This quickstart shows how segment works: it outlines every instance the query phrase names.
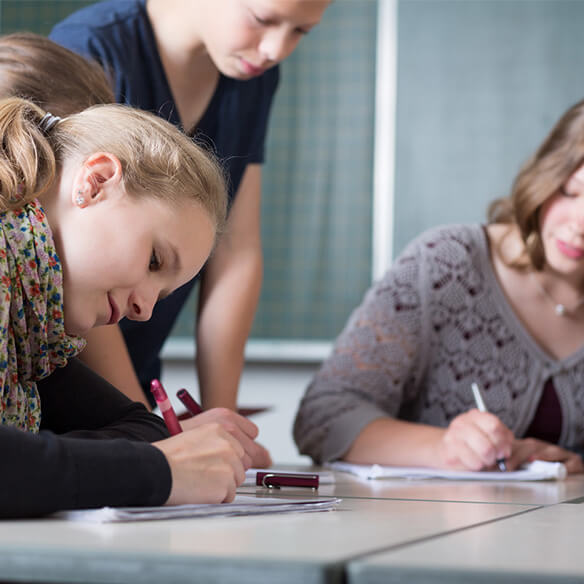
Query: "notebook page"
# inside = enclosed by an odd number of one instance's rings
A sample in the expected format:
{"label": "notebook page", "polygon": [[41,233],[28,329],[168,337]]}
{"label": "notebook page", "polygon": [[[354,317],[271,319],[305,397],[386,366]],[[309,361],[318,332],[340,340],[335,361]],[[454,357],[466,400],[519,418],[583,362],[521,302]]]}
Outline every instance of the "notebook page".
{"label": "notebook page", "polygon": [[400,478],[407,479],[435,479],[493,481],[525,481],[562,480],[566,478],[567,471],[564,465],[558,462],[534,461],[515,471],[502,472],[498,471],[462,471],[416,467],[406,467],[371,465],[363,465],[340,462],[331,463],[327,466],[337,471],[347,472],[364,479]]}
{"label": "notebook page", "polygon": [[167,519],[225,516],[256,515],[260,514],[298,512],[325,511],[332,510],[342,501],[338,498],[296,499],[273,498],[237,495],[232,503],[214,504],[200,504],[153,507],[104,507],[96,509],[65,511],[52,514],[53,518],[97,523],[126,522]]}

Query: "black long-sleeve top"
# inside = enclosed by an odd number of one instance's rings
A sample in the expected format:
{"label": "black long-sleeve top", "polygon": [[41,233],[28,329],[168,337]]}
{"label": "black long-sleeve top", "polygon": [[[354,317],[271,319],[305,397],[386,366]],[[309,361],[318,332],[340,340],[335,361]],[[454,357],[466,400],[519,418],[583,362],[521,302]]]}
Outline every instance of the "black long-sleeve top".
{"label": "black long-sleeve top", "polygon": [[9,427],[0,426],[0,518],[33,517],[60,510],[103,506],[160,505],[167,500],[171,486],[170,468],[162,452],[148,443],[169,437],[163,420],[147,411],[143,405],[132,401],[76,359],[72,359],[66,367],[57,370],[49,377],[38,383],[42,412],[41,432],[33,434]]}

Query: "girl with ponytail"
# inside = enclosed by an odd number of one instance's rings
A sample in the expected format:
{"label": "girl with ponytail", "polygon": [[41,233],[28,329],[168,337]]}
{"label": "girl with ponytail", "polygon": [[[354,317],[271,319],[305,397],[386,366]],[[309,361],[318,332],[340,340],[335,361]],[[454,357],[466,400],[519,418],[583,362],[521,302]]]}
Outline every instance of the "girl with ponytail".
{"label": "girl with ponytail", "polygon": [[225,179],[215,161],[172,125],[155,116],[120,105],[99,105],[60,119],[31,102],[17,97],[0,101],[0,409],[0,475],[3,481],[0,517],[33,516],[61,509],[114,505],[147,505],[231,500],[249,462],[249,446],[258,430],[251,424],[230,434],[221,423],[212,423],[212,411],[195,428],[169,438],[160,421],[140,404],[133,403],[75,359],[84,346],[84,336],[94,327],[118,322],[122,318],[148,320],[155,302],[194,277],[209,257],[226,211]]}

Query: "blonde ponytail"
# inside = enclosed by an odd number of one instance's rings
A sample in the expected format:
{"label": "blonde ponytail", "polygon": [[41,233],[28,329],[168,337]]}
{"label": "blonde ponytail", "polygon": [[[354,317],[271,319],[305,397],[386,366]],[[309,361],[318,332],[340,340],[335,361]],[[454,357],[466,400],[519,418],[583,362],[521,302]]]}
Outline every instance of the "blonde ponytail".
{"label": "blonde ponytail", "polygon": [[0,211],[19,207],[42,194],[54,181],[57,169],[57,164],[53,148],[48,137],[39,125],[46,112],[31,102],[17,98],[8,98],[0,102],[0,136],[2,140],[0,156]]}

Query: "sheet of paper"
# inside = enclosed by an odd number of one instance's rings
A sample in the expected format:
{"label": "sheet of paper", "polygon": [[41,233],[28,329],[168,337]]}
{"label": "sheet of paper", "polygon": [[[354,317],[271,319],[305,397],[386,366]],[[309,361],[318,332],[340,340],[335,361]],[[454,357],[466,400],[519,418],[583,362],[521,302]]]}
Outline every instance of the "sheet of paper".
{"label": "sheet of paper", "polygon": [[52,517],[66,520],[99,523],[144,521],[149,520],[224,516],[234,516],[278,513],[324,511],[332,510],[342,501],[338,498],[302,499],[294,499],[274,498],[237,495],[232,503],[216,504],[204,504],[154,507],[106,507],[95,509],[65,511],[53,514]]}
{"label": "sheet of paper", "polygon": [[244,482],[241,486],[256,486],[256,478],[257,472],[264,472],[268,471],[276,474],[281,473],[299,475],[310,475],[317,474],[319,477],[319,485],[329,484],[333,484],[335,481],[333,472],[329,471],[302,471],[278,469],[271,468],[267,469],[251,468],[246,471],[246,476]]}
{"label": "sheet of paper", "polygon": [[376,465],[361,465],[342,462],[336,462],[326,465],[334,470],[351,473],[364,479],[398,478],[409,479],[433,479],[437,478],[453,480],[506,481],[524,481],[563,480],[567,475],[566,467],[561,463],[556,462],[535,461],[525,465],[520,470],[503,472],[499,471],[460,471],[415,467],[397,467]]}

